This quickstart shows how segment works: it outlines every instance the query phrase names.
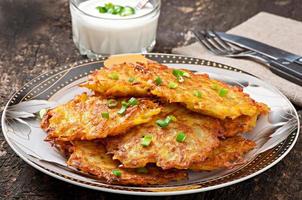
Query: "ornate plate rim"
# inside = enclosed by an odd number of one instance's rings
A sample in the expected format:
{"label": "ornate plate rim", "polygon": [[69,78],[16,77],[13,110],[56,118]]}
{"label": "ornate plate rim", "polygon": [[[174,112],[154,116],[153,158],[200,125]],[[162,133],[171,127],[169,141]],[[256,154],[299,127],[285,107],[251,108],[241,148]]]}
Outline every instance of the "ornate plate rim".
{"label": "ornate plate rim", "polygon": [[[38,170],[48,175],[63,181],[79,186],[86,188],[107,192],[120,194],[135,195],[157,196],[176,195],[189,194],[203,192],[217,189],[229,186],[246,180],[256,176],[264,172],[272,167],[282,160],[292,149],[295,145],[299,136],[300,130],[300,122],[298,119],[298,125],[294,140],[292,142],[286,151],[282,153],[282,155],[274,161],[263,168],[249,175],[225,183],[221,183],[216,185],[208,186],[204,188],[203,187],[195,189],[171,191],[158,192],[156,191],[136,191],[122,190],[115,188],[108,188],[96,186],[88,185],[84,183],[73,181],[75,180],[70,180],[58,175],[51,171],[48,171],[36,163],[35,163],[24,156],[15,147],[12,142],[8,137],[5,132],[3,127],[4,121],[4,117],[8,106],[14,97],[20,90],[17,90],[11,97],[6,104],[3,111],[1,119],[2,128],[2,132],[6,141],[15,153],[23,160],[28,164]],[[190,58],[207,61],[220,65],[224,64],[213,61],[195,57],[176,54],[158,53],[146,53],[145,55],[174,56]],[[275,87],[270,84],[269,85],[273,88],[279,92],[288,102],[293,109],[296,116],[298,115],[296,110],[293,105],[284,94]],[[50,72],[46,72],[36,77],[22,86],[23,87],[39,77],[45,75]],[[249,73],[232,66],[225,65],[226,66],[234,68],[247,74],[253,76]],[[96,60],[92,59],[85,59],[81,61],[87,63]],[[67,65],[70,67],[78,64],[79,61]],[[122,55],[127,55],[126,53]],[[101,58],[106,58],[105,56]],[[164,64],[169,64],[168,62]]]}

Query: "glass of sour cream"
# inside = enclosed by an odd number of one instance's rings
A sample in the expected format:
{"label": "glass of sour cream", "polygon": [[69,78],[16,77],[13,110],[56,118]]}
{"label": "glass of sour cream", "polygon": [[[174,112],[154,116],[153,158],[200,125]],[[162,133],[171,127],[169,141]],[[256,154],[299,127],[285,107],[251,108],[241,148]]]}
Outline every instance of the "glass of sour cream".
{"label": "glass of sour cream", "polygon": [[151,51],[155,44],[157,27],[160,10],[160,0],[151,0],[141,9],[135,9],[135,13],[127,16],[115,15],[108,13],[102,13],[96,8],[100,6],[101,7],[109,3],[122,6],[127,6],[135,8],[139,0],[70,0],[70,7],[72,23],[73,40],[82,55],[86,55],[91,58],[101,55],[108,55],[126,53],[142,53]]}

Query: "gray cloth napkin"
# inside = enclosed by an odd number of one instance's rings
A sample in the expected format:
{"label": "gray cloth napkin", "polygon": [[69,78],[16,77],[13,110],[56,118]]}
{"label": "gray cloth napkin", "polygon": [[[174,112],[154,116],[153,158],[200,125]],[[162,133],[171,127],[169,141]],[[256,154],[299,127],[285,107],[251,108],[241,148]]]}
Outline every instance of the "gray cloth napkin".
{"label": "gray cloth napkin", "polygon": [[[302,55],[302,24],[301,22],[286,18],[263,12],[261,12],[239,25],[226,32],[251,38],[296,54]],[[200,44],[197,42],[187,46],[173,49],[172,52],[178,54],[188,55],[210,60],[218,62],[238,68],[248,72],[277,87],[282,92],[294,103],[297,105],[302,106],[302,87],[295,84],[274,74],[264,65],[249,60],[229,58],[217,56],[213,55]]]}

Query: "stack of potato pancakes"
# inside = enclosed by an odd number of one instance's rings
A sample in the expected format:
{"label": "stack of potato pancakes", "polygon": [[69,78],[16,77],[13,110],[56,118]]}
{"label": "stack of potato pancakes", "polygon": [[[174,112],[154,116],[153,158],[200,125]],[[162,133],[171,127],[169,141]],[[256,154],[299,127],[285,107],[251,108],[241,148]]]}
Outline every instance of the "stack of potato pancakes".
{"label": "stack of potato pancakes", "polygon": [[121,56],[109,58],[100,69],[89,75],[88,81],[80,85],[93,91],[93,95],[81,94],[65,104],[47,111],[42,120],[41,126],[47,133],[46,140],[54,144],[68,159],[67,164],[71,167],[76,168],[85,173],[91,174],[98,178],[114,184],[136,185],[162,184],[172,181],[186,179],[188,170],[201,171],[207,171],[230,167],[243,162],[243,155],[255,147],[255,143],[244,138],[240,135],[254,128],[258,117],[268,113],[269,109],[265,104],[256,102],[243,92],[241,88],[228,85],[222,82],[210,79],[207,74],[195,74],[185,69],[173,69],[140,56]]}

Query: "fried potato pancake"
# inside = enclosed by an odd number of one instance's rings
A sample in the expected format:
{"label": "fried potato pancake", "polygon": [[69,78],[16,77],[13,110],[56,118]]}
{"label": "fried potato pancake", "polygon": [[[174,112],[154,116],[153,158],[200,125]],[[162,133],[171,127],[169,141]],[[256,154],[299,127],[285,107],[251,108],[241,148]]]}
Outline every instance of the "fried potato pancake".
{"label": "fried potato pancake", "polygon": [[[231,137],[241,133],[244,133],[252,130],[256,125],[257,120],[259,115],[258,114],[251,116],[243,115],[238,117],[234,119],[227,118],[223,120],[221,120],[221,123],[224,128],[223,136],[226,137]],[[269,111],[269,109],[266,105],[261,103],[257,103],[257,105],[259,113],[264,115],[268,113]]]}
{"label": "fried potato pancake", "polygon": [[206,170],[208,171],[223,168],[234,166],[242,161],[242,156],[246,153],[254,148],[256,144],[253,141],[242,138],[244,137],[239,136],[235,136],[235,137],[228,138],[222,141],[221,140],[220,146],[212,151],[210,155],[206,160],[202,162],[196,163],[191,167],[191,169],[196,170]]}
{"label": "fried potato pancake", "polygon": [[73,147],[72,143],[70,141],[66,141],[52,140],[53,141],[49,141],[52,145],[53,146],[60,152],[63,156],[68,157],[71,155]]}
{"label": "fried potato pancake", "polygon": [[220,136],[227,137],[231,137],[247,132],[251,130],[256,126],[257,118],[258,117],[257,115],[253,116],[248,116],[242,115],[244,116],[240,116],[233,120],[228,118],[223,120],[221,120],[221,125],[223,126],[224,130],[223,134]]}
{"label": "fried potato pancake", "polygon": [[[132,129],[123,135],[106,139],[108,153],[113,154],[113,159],[119,160],[123,165],[123,167],[130,168],[144,167],[149,163],[154,163],[159,167],[166,169],[174,168],[181,169],[188,169],[191,165],[193,163],[202,161],[206,159],[213,149],[219,145],[219,140],[217,137],[222,129],[218,119],[198,114],[180,106],[170,104],[163,106],[162,113],[149,122],[138,127]],[[166,118],[168,116],[173,116],[176,118],[165,127],[163,128],[157,124],[157,120]],[[152,139],[151,143],[147,146],[142,144],[143,137],[151,137]],[[185,134],[185,141],[176,141],[179,134]]]}
{"label": "fried potato pancake", "polygon": [[[187,178],[187,173],[183,171],[179,170],[162,170],[156,167],[148,167],[143,170],[135,169],[129,169],[119,168],[119,161],[113,161],[110,155],[106,154],[106,148],[101,144],[96,142],[86,141],[73,141],[73,152],[66,163],[70,166],[78,169],[85,173],[88,173],[96,176],[101,179],[105,179],[107,182],[111,183],[127,185],[142,185],[159,184],[163,184],[175,180],[179,180]],[[113,170],[117,170],[120,172],[120,176],[113,174]]]}
{"label": "fried potato pancake", "polygon": [[257,102],[250,98],[249,95],[244,93],[241,88],[230,86],[222,82],[216,80],[210,79],[207,74],[195,74],[187,70],[176,71],[168,67],[155,62],[141,63],[134,64],[128,63],[113,65],[109,67],[105,66],[91,74],[88,81],[82,85],[107,97],[134,96],[144,96],[151,95],[159,97],[170,103],[181,103],[191,110],[220,119],[228,118],[233,119],[243,115],[252,117],[257,116],[261,113]]}
{"label": "fried potato pancake", "polygon": [[128,107],[124,114],[117,114],[121,107],[122,98],[116,101],[116,106],[109,108],[108,103],[110,100],[97,96],[89,96],[85,93],[82,94],[77,96],[72,100],[65,104],[57,107],[48,111],[42,119],[41,126],[48,134],[46,140],[60,140],[64,141],[79,140],[91,140],[119,134],[123,133],[133,127],[140,124],[150,121],[154,115],[160,113],[161,109],[158,104],[150,100],[140,98],[137,105],[131,106]]}

